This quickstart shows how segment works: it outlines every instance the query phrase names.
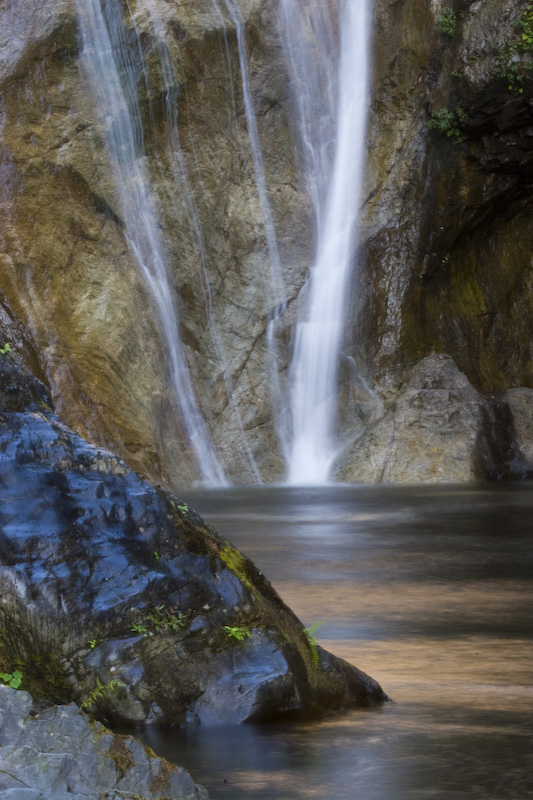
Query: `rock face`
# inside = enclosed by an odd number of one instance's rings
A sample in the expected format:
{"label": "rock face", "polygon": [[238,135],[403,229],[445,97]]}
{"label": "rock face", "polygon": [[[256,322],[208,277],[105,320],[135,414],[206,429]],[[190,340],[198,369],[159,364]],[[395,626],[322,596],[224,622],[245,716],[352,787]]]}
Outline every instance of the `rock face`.
{"label": "rock face", "polygon": [[195,785],[190,775],[183,770],[157,757],[132,737],[114,735],[99,723],[92,722],[75,704],[51,707],[37,714],[31,714],[32,698],[28,693],[0,685],[0,800],[99,800],[102,796],[114,800],[151,800],[157,798],[171,797],[175,800],[207,800],[208,794],[202,787]]}
{"label": "rock face", "polygon": [[368,174],[368,201],[364,209],[366,266],[362,274],[362,306],[359,338],[370,373],[380,383],[396,388],[403,380],[403,370],[433,350],[449,354],[478,390],[487,393],[513,386],[531,386],[531,300],[530,219],[531,125],[531,47],[521,45],[524,26],[532,27],[524,2],[508,1],[455,3],[456,19],[451,32],[440,32],[445,3],[424,5],[408,0],[398,3],[378,2],[376,8],[375,70],[370,133],[372,144]]}
{"label": "rock face", "polygon": [[[339,375],[341,406],[339,440],[352,441],[390,405],[411,367],[434,352],[448,354],[476,391],[486,396],[533,385],[531,330],[533,286],[531,203],[532,135],[531,14],[523,0],[455,1],[375,0],[372,25],[373,79],[368,135],[367,174],[360,230],[360,268],[353,286],[350,320]],[[278,411],[299,302],[313,250],[313,214],[291,138],[290,78],[280,42],[275,3],[264,0],[166,2],[161,0],[118,3],[124,62],[137,89],[139,122],[138,158],[154,189],[158,223],[178,305],[180,334],[198,405],[229,481],[283,480],[283,418]],[[150,291],[135,264],[117,178],[107,149],[109,120],[97,104],[88,79],[80,32],[80,5],[73,0],[5,1],[0,63],[1,163],[0,200],[0,332],[25,362],[48,385],[65,422],[104,447],[110,447],[144,475],[175,491],[200,477],[176,401],[166,346]],[[448,480],[467,473],[435,453],[434,463],[422,440],[418,445],[428,467],[421,472]],[[258,189],[258,154],[251,145],[250,103],[255,116],[265,190]],[[280,269],[273,275],[272,230],[276,235]],[[346,453],[337,466],[345,478]]]}
{"label": "rock face", "polygon": [[5,357],[1,357],[0,385],[8,387],[0,396],[0,485],[2,504],[0,543],[0,671],[11,674],[17,669],[23,673],[23,687],[42,703],[75,701],[113,724],[230,723],[324,713],[330,709],[384,702],[387,698],[373,679],[312,644],[301,624],[250,561],[202,521],[187,505],[136,476],[120,459],[85,442],[49,411],[43,388]]}

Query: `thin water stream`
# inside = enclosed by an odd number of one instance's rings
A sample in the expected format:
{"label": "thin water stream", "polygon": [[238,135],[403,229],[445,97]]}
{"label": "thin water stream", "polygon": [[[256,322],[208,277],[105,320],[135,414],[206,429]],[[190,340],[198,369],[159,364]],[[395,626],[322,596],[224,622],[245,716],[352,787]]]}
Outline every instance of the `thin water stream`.
{"label": "thin water stream", "polygon": [[306,292],[305,310],[297,325],[289,381],[292,434],[288,465],[288,482],[293,485],[322,485],[329,480],[331,468],[339,447],[336,434],[337,412],[337,366],[347,323],[348,298],[354,270],[361,187],[364,171],[369,60],[369,34],[370,2],[340,2],[335,15],[321,2],[300,3],[295,0],[280,0],[281,36],[292,74],[297,137],[305,181],[314,206],[316,222],[316,248]]}
{"label": "thin water stream", "polygon": [[374,676],[395,702],[374,711],[349,711],[320,721],[283,725],[206,728],[146,734],[147,742],[158,752],[187,767],[208,789],[213,800],[355,800],[526,800],[533,797],[533,535],[533,493],[531,484],[406,488],[334,486],[321,489],[262,488],[191,493],[186,499],[212,524],[254,560],[305,624],[324,621],[317,635],[321,644]]}
{"label": "thin water stream", "polygon": [[[201,480],[212,486],[226,485],[226,477],[215,453],[196,396],[180,336],[176,292],[170,272],[170,260],[161,230],[157,201],[147,171],[143,124],[133,59],[128,45],[122,6],[115,0],[103,4],[98,0],[77,0],[81,39],[83,46],[82,62],[92,89],[101,125],[107,140],[111,169],[115,177],[119,211],[123,219],[124,236],[147,291],[147,297],[153,303],[169,370],[169,380],[176,408]],[[142,49],[137,35],[139,57],[142,62]]]}

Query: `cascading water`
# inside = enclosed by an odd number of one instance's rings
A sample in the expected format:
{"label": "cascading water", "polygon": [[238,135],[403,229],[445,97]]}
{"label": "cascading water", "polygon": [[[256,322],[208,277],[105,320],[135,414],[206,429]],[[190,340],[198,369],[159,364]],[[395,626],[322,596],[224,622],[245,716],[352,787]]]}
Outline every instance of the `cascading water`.
{"label": "cascading water", "polygon": [[175,292],[167,270],[168,256],[160,234],[155,200],[151,192],[143,163],[144,151],[144,136],[133,66],[130,59],[122,19],[122,11],[116,0],[108,0],[102,7],[101,0],[77,0],[83,44],[83,59],[93,90],[98,102],[107,137],[128,244],[143,280],[155,304],[162,337],[167,353],[171,382],[182,423],[201,480],[209,485],[220,486],[226,483],[225,475],[211,445],[208,432],[198,406],[180,339],[178,315],[174,298]]}
{"label": "cascading water", "polygon": [[[288,385],[292,440],[283,428],[283,411],[276,407],[281,396],[274,330],[287,302],[255,112],[241,9],[237,0],[211,0],[211,5],[224,27],[225,53],[230,60],[225,18],[235,31],[249,144],[270,268],[263,293],[266,323],[268,390],[278,433],[282,442],[288,464],[288,483],[326,483],[339,444],[334,440],[337,405],[336,373],[344,326],[345,301],[352,267],[363,158],[367,73],[367,2],[340,1],[339,13],[318,0],[278,0],[281,37],[292,74],[296,128],[303,171],[316,216],[316,258],[303,292],[306,297],[305,316],[297,325]],[[169,365],[170,379],[181,423],[195,463],[193,469],[207,485],[224,485],[225,474],[216,456],[195,395],[180,337],[174,287],[168,272],[169,256],[163,237],[158,205],[149,183],[137,83],[143,80],[138,64],[144,70],[147,91],[149,82],[139,38],[135,65],[122,18],[123,10],[118,0],[78,0],[84,49],[83,59],[102,113],[127,241],[155,307]],[[207,323],[219,371],[224,376],[230,408],[233,394],[232,376],[214,320],[206,250],[180,144],[177,115],[178,81],[165,39],[167,34],[156,5],[147,0],[145,6],[153,33],[166,102],[167,155],[155,161],[163,173],[169,167],[198,258]],[[244,467],[257,483],[262,480],[245,436],[238,406],[231,411],[241,432],[239,447]]]}
{"label": "cascading water", "polygon": [[308,283],[304,290],[307,294],[305,316],[297,325],[289,380],[292,438],[288,461],[288,483],[293,484],[321,484],[327,482],[339,445],[335,438],[335,424],[337,413],[337,365],[345,322],[346,298],[353,266],[365,142],[368,69],[368,0],[342,0],[338,21],[338,47],[334,24],[326,5],[318,0],[278,0],[283,41],[292,72],[299,144],[308,188],[315,209],[317,229],[316,255]]}
{"label": "cascading water", "polygon": [[[179,79],[167,44],[168,34],[163,21],[158,13],[157,3],[152,0],[145,0],[144,5],[149,14],[150,28],[153,34],[165,96],[165,124],[167,135],[166,160],[158,161],[161,185],[165,183],[164,175],[170,165],[172,180],[172,194],[177,197],[184,208],[186,221],[194,247],[199,270],[197,286],[201,287],[204,301],[205,317],[209,331],[217,369],[221,374],[225,384],[228,403],[239,432],[239,449],[243,467],[256,483],[261,483],[261,477],[248,444],[242,421],[241,411],[234,399],[234,389],[225,349],[214,318],[213,307],[213,296],[210,282],[208,258],[200,218],[189,179],[186,161],[181,146],[178,122],[178,91]],[[215,0],[211,0],[222,22],[223,21]],[[231,77],[231,64],[228,62],[228,72]],[[172,205],[172,198],[168,198],[168,202]]]}
{"label": "cascading water", "polygon": [[[287,297],[278,247],[275,227],[272,215],[264,168],[263,157],[250,83],[250,78],[244,32],[244,25],[241,11],[237,0],[223,0],[236,32],[242,84],[243,97],[249,140],[252,156],[256,188],[263,219],[264,233],[268,250],[270,273],[270,284],[266,293],[266,305],[270,305],[267,314],[268,320],[266,334],[268,354],[268,366],[271,404],[275,426],[278,431],[278,436],[282,441],[284,433],[280,421],[282,416],[280,406],[282,397],[279,376],[279,357],[275,337],[276,324],[287,305]],[[214,7],[220,15],[218,0],[211,0]]]}

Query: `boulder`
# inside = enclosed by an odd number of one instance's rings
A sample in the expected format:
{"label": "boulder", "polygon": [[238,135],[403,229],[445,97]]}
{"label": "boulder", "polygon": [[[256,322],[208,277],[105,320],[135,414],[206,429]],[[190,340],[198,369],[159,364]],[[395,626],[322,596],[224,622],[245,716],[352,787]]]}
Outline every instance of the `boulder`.
{"label": "boulder", "polygon": [[91,720],[73,703],[67,706],[54,706],[32,715],[32,698],[28,693],[0,685],[0,800],[98,800],[103,797],[109,800],[151,800],[157,798],[171,797],[175,800],[207,800],[207,791],[196,784],[185,770],[156,757],[154,753],[130,736],[115,735],[99,723]]}
{"label": "boulder", "polygon": [[5,386],[0,417],[0,490],[1,494],[0,565],[0,672],[22,672],[22,685],[41,703],[76,701],[97,716],[116,724],[229,723],[323,713],[334,708],[380,703],[387,699],[377,683],[354,667],[315,646],[300,623],[254,564],[211,528],[184,502],[144,481],[113,454],[89,444],[55,417],[43,398],[43,389],[16,364],[6,356],[0,358],[0,385]]}
{"label": "boulder", "polygon": [[[368,424],[360,437],[346,448],[347,454],[340,459],[338,478],[343,481],[401,483],[462,482],[507,477],[524,477],[531,469],[531,439],[533,430],[531,420],[531,390],[513,390],[503,397],[492,395],[487,397],[479,393],[457,367],[451,357],[445,354],[434,354],[423,359],[406,374],[404,383],[378,419]],[[521,444],[518,453],[515,439],[518,434]],[[514,432],[510,411],[516,422]]]}

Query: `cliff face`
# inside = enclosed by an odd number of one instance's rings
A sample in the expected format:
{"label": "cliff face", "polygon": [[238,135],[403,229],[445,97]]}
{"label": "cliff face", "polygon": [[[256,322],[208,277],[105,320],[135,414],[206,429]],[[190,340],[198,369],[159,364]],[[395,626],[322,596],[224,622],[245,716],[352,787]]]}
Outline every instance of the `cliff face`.
{"label": "cliff face", "polygon": [[452,27],[444,25],[448,9],[435,2],[431,11],[415,3],[380,3],[376,15],[376,62],[371,139],[377,141],[368,170],[370,199],[366,206],[368,262],[368,294],[373,297],[369,313],[361,315],[365,341],[373,340],[366,353],[370,368],[379,379],[397,386],[399,369],[434,350],[449,353],[478,389],[489,392],[513,385],[531,385],[531,212],[532,109],[531,104],[531,12],[525,2],[494,2],[455,3],[456,19]]}
{"label": "cliff face", "polygon": [[[441,1],[376,0],[373,13],[373,75],[358,277],[353,288],[351,342],[344,354],[355,359],[361,374],[354,376],[349,357],[340,372],[343,435],[347,438],[385,418],[408,369],[434,351],[449,354],[478,393],[490,394],[518,386],[531,387],[531,149],[531,54],[521,35],[531,29],[525,1],[454,2],[455,22]],[[137,152],[155,192],[158,225],[175,289],[184,355],[212,443],[229,479],[236,482],[283,479],[284,467],[274,420],[281,401],[299,295],[313,252],[313,212],[300,175],[291,134],[290,79],[279,37],[275,5],[261,0],[240,0],[239,5],[205,0],[175,4],[157,0],[138,0],[123,7],[122,35],[133,82],[137,85],[143,140]],[[2,133],[0,204],[0,324],[4,338],[50,386],[62,417],[82,434],[113,448],[145,475],[174,488],[199,477],[173,392],[165,341],[151,295],[131,252],[131,224],[126,224],[117,176],[110,168],[108,118],[98,106],[88,78],[80,34],[79,11],[74,0],[34,0],[23,5],[5,2],[0,78]],[[348,448],[343,458],[343,478],[355,481],[363,477]],[[254,109],[261,163],[251,144],[250,103]],[[279,253],[279,271],[271,272],[275,257],[272,230]],[[243,51],[249,68],[243,79]],[[265,190],[257,178],[262,166]]]}

